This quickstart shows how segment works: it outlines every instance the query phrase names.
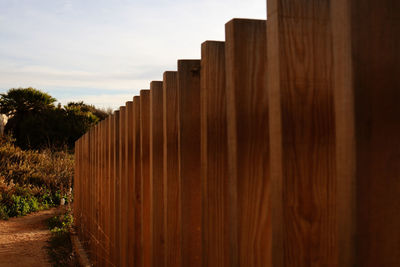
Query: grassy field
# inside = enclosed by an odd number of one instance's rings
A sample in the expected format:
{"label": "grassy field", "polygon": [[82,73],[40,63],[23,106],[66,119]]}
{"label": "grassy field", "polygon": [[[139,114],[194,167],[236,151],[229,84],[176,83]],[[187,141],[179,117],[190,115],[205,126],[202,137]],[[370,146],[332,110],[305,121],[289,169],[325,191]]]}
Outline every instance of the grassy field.
{"label": "grassy field", "polygon": [[8,137],[0,137],[0,219],[7,219],[10,217],[22,216],[29,213],[49,208],[60,204],[62,198],[68,201],[69,191],[72,185],[72,179],[74,172],[74,160],[73,155],[65,151],[59,151],[55,152],[50,149],[40,151],[30,150],[22,150],[14,145],[12,139]]}

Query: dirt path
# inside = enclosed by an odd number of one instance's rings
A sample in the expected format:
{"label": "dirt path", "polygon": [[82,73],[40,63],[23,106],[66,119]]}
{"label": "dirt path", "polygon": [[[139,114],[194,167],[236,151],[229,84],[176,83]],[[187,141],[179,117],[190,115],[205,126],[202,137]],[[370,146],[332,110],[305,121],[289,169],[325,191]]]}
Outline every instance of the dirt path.
{"label": "dirt path", "polygon": [[50,233],[46,224],[47,219],[59,213],[60,210],[56,209],[52,209],[28,215],[24,217],[16,218],[12,218],[7,221],[0,220],[0,267],[28,267],[36,266],[40,267],[45,266],[52,266],[48,261],[47,251],[45,247],[50,237]]}

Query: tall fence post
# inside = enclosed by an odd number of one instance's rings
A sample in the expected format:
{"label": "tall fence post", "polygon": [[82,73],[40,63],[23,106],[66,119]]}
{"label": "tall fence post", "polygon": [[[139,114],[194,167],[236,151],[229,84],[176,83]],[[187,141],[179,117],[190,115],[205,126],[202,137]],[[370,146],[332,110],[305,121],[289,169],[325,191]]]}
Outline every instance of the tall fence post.
{"label": "tall fence post", "polygon": [[[89,224],[88,217],[88,201],[89,203],[88,194],[88,180],[89,178],[88,173],[88,169],[90,168],[83,168],[83,172],[82,189],[83,187],[82,194],[82,199],[81,201],[82,205],[82,209],[86,212],[82,212],[82,228],[83,242],[86,249],[89,247],[87,247],[88,241],[88,228]],[[89,133],[86,133],[83,137],[83,165],[85,166],[89,166],[88,155],[89,148],[88,147],[88,139]]]}
{"label": "tall fence post", "polygon": [[109,151],[108,154],[109,160],[108,164],[109,168],[109,192],[108,196],[109,206],[109,215],[108,219],[109,225],[109,245],[110,249],[109,254],[109,260],[111,265],[115,264],[114,263],[115,231],[114,232],[115,223],[115,219],[114,206],[115,208],[114,199],[114,192],[115,188],[114,177],[114,138],[115,116],[115,111],[110,117],[108,133],[108,147]]}
{"label": "tall fence post", "polygon": [[152,262],[152,266],[165,266],[165,249],[164,214],[164,206],[163,161],[163,99],[163,85],[161,81],[152,81],[150,84],[150,186],[151,208],[151,229],[152,249],[151,254]]}
{"label": "tall fence post", "polygon": [[113,200],[114,208],[113,214],[114,216],[114,223],[113,227],[114,235],[114,242],[113,261],[114,265],[119,266],[120,262],[119,261],[119,253],[120,249],[119,236],[119,222],[120,224],[119,217],[119,178],[120,180],[119,171],[119,133],[120,115],[120,111],[118,110],[114,112],[115,117],[114,118],[113,144],[113,162],[114,184]]}
{"label": "tall fence post", "polygon": [[164,183],[165,213],[164,217],[166,246],[166,266],[172,266],[181,267],[181,223],[180,200],[179,160],[178,139],[178,96],[177,73],[178,72],[168,71],[163,73],[163,121],[164,147],[163,151],[164,155]]}
{"label": "tall fence post", "polygon": [[260,20],[234,19],[226,24],[226,44],[225,48],[226,72],[227,114],[228,138],[228,159],[230,179],[229,199],[230,236],[231,240],[230,263],[234,266],[270,266],[271,250],[270,252],[271,234],[270,222],[271,216],[269,197],[270,188],[269,163],[269,141],[268,100],[266,86],[267,67],[266,62],[266,28],[265,21]]}
{"label": "tall fence post", "polygon": [[89,141],[89,148],[90,168],[89,187],[90,189],[89,194],[90,198],[89,223],[90,227],[89,232],[89,237],[90,257],[92,261],[96,264],[96,257],[95,244],[96,240],[95,233],[95,194],[96,192],[95,181],[95,131],[96,127],[94,127],[90,130]]}
{"label": "tall fence post", "polygon": [[104,252],[105,262],[105,266],[110,266],[111,262],[110,253],[111,248],[110,243],[110,220],[109,218],[111,214],[109,196],[110,198],[110,184],[111,180],[110,171],[110,164],[109,166],[110,158],[110,137],[109,135],[112,116],[108,116],[105,122],[104,135],[104,162],[105,166],[104,181],[104,193],[103,197],[104,205],[104,246],[105,250]]}
{"label": "tall fence post", "polygon": [[336,185],[335,123],[333,95],[333,83],[332,26],[330,16],[331,1],[307,1],[303,0],[290,3],[280,0],[269,0],[267,29],[268,33],[268,84],[270,111],[272,200],[273,218],[272,243],[273,266],[317,265],[338,266],[337,255],[338,251],[336,203],[337,202]]}
{"label": "tall fence post", "polygon": [[150,152],[149,154],[150,146],[150,142],[149,138],[150,130],[150,94],[149,90],[140,90],[140,134],[141,156],[141,172],[142,194],[142,213],[143,257],[143,266],[148,267],[152,266],[151,255],[151,235],[150,231],[151,219],[151,215],[150,210],[151,210],[150,187]]}
{"label": "tall fence post", "polygon": [[134,266],[135,248],[134,250],[135,242],[135,210],[136,206],[135,191],[135,175],[134,152],[135,147],[134,144],[134,112],[133,101],[127,101],[126,104],[126,116],[125,125],[126,133],[125,137],[126,151],[125,162],[127,185],[127,195],[126,199],[127,209],[127,230],[126,234],[127,238],[127,257],[126,261],[127,266]]}
{"label": "tall fence post", "polygon": [[101,122],[97,124],[96,139],[96,163],[95,168],[97,169],[96,174],[96,199],[95,203],[96,209],[96,250],[97,266],[101,266],[102,257],[102,253],[101,232],[102,227],[101,222],[101,201],[100,203],[101,197],[100,199],[101,193],[101,179],[102,175],[101,162],[101,138],[102,124]]}
{"label": "tall fence post", "polygon": [[134,267],[143,267],[143,251],[142,218],[143,214],[142,209],[142,203],[143,199],[142,195],[141,162],[141,140],[140,136],[141,132],[140,127],[140,96],[135,96],[133,100],[133,112],[134,118],[133,127],[134,127],[133,131],[134,141],[133,139],[134,151],[134,157],[132,163],[134,166],[135,192],[135,233],[134,258]]}
{"label": "tall fence post", "polygon": [[200,95],[200,60],[178,60],[178,84],[179,130],[179,162],[181,193],[181,223],[182,265],[196,267],[201,266],[201,200],[200,154],[200,105],[199,101]]}
{"label": "tall fence post", "polygon": [[74,168],[73,191],[74,199],[73,209],[74,223],[75,228],[76,226],[78,237],[82,240],[80,233],[82,221],[81,220],[81,215],[80,211],[81,209],[80,202],[82,193],[80,192],[81,188],[82,173],[81,169],[82,159],[81,154],[81,150],[82,136],[81,138],[75,141],[74,153],[75,157]]}
{"label": "tall fence post", "polygon": [[333,72],[334,76],[333,91],[335,104],[337,185],[337,217],[339,266],[400,266],[400,208],[398,199],[400,194],[400,82],[399,78],[400,68],[400,6],[398,1],[390,0],[376,1],[343,0],[331,2],[331,7],[333,58]]}
{"label": "tall fence post", "polygon": [[127,244],[127,237],[126,233],[127,229],[127,182],[126,175],[127,175],[125,163],[126,149],[125,139],[126,131],[125,125],[126,117],[126,109],[125,105],[120,107],[119,128],[119,185],[117,195],[119,196],[118,207],[119,216],[117,216],[119,223],[118,222],[119,230],[119,266],[126,266]]}
{"label": "tall fence post", "polygon": [[203,266],[229,266],[229,222],[227,213],[229,204],[228,199],[229,177],[227,163],[227,129],[226,106],[225,63],[225,46],[224,42],[207,41],[202,44],[201,49],[201,90],[200,95],[201,113],[201,166],[202,188],[202,244]]}

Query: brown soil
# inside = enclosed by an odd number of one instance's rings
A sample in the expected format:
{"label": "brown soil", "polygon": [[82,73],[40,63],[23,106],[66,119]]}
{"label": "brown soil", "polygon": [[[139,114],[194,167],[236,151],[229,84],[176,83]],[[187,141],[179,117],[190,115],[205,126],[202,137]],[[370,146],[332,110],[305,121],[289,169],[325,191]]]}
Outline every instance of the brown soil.
{"label": "brown soil", "polygon": [[7,221],[0,220],[0,267],[14,267],[51,266],[47,253],[46,247],[48,244],[47,242],[51,236],[47,226],[47,219],[59,213],[60,209],[52,209],[44,211],[31,214],[24,217],[16,218],[12,218]]}

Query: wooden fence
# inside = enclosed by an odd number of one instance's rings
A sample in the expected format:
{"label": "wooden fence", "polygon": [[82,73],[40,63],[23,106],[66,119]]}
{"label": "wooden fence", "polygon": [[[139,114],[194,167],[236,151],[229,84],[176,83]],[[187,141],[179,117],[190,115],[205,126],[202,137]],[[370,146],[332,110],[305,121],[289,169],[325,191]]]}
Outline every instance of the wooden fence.
{"label": "wooden fence", "polygon": [[76,167],[74,185],[74,216],[80,239],[89,251],[92,262],[97,266],[244,266],[400,266],[400,2],[396,0],[342,0],[296,1],[268,0],[268,21],[236,19],[226,23],[226,42],[207,41],[201,45],[201,60],[178,60],[177,71],[165,71],[162,81],[150,82],[150,90],[145,90],[92,129],[76,142]]}

